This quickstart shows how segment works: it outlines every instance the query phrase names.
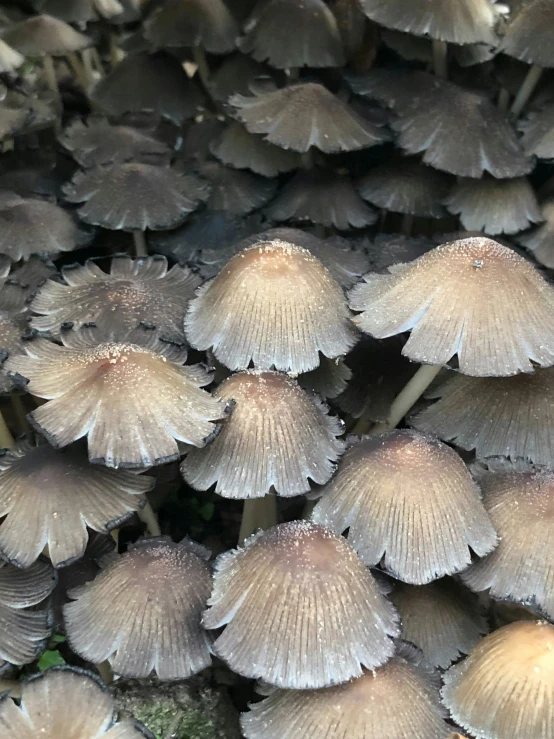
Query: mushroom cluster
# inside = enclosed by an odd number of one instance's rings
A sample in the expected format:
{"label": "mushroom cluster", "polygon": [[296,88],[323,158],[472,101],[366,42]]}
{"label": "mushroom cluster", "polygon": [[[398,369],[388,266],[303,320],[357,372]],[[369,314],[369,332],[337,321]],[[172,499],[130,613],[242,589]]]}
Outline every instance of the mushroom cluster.
{"label": "mushroom cluster", "polygon": [[401,739],[550,739],[554,734],[554,27],[553,0],[249,0],[20,0],[0,7],[0,735],[12,739]]}

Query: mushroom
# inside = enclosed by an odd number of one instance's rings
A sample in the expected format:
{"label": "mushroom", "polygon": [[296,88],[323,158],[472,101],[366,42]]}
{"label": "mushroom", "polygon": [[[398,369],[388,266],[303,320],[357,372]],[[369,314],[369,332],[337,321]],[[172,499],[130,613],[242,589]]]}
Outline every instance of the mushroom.
{"label": "mushroom", "polygon": [[64,616],[69,642],[74,651],[88,661],[98,664],[108,659],[114,672],[125,677],[146,678],[154,672],[160,680],[186,679],[210,665],[210,636],[202,629],[201,617],[210,593],[211,573],[206,561],[210,552],[191,541],[173,542],[167,537],[150,537],[138,541],[125,553],[106,566],[94,580],[68,592],[72,601],[64,606]]}
{"label": "mushroom", "polygon": [[310,372],[304,373],[298,376],[299,385],[311,393],[315,393],[325,399],[336,399],[340,394],[344,392],[348,384],[352,377],[352,372],[345,362],[343,358],[333,359],[329,359],[321,354],[319,366]]}
{"label": "mushroom", "polygon": [[4,40],[0,38],[0,74],[13,74],[25,63],[25,57],[6,43]]}
{"label": "mushroom", "polygon": [[198,172],[211,186],[211,193],[207,203],[207,209],[239,215],[245,215],[261,207],[274,197],[277,190],[277,181],[264,178],[250,172],[245,172],[227,167],[217,162],[209,161],[198,165]]}
{"label": "mushroom", "polygon": [[62,332],[62,347],[39,337],[26,343],[27,356],[9,357],[5,364],[6,369],[29,379],[29,392],[48,401],[29,414],[30,423],[56,448],[63,447],[80,438],[87,437],[90,460],[111,467],[144,468],[179,459],[177,440],[195,446],[205,445],[217,428],[215,422],[226,415],[227,410],[224,404],[200,388],[211,382],[211,376],[203,365],[183,366],[187,352],[181,347],[165,343],[146,332],[135,339],[141,343],[103,341],[94,328]]}
{"label": "mushroom", "polygon": [[524,152],[527,156],[535,156],[542,159],[554,159],[554,103],[549,103],[539,110],[535,110],[529,113],[527,117],[519,120],[517,125],[518,129],[523,135],[521,141]]}
{"label": "mushroom", "polygon": [[553,691],[554,627],[546,622],[515,622],[498,630],[481,640],[466,659],[449,669],[445,675],[442,699],[456,723],[478,739],[520,739],[526,737],[537,739],[548,739],[554,729],[551,695]]}
{"label": "mushroom", "polygon": [[[17,312],[25,307],[40,286],[49,278],[53,278],[57,273],[56,267],[49,259],[32,254],[26,261],[17,266],[8,274],[2,275],[0,266],[0,280],[4,275],[7,279],[0,288],[0,310]],[[0,258],[0,265],[3,264]]]}
{"label": "mushroom", "polygon": [[116,341],[125,341],[139,326],[144,326],[164,340],[180,344],[185,342],[183,323],[187,305],[201,281],[199,277],[186,267],[174,266],[169,270],[166,257],[157,256],[135,259],[124,256],[117,256],[112,259],[109,274],[99,268],[94,261],[89,260],[83,265],[74,264],[61,269],[63,282],[49,280],[40,287],[31,304],[31,310],[37,315],[31,321],[32,328],[58,336],[63,326],[70,323],[77,329],[92,323],[107,337]]}
{"label": "mushroom", "polygon": [[542,265],[550,269],[554,268],[554,249],[553,245],[554,231],[554,196],[549,196],[540,204],[541,220],[545,221],[527,233],[518,237],[518,242],[526,248],[531,251],[536,260]]}
{"label": "mushroom", "polygon": [[[229,56],[224,57],[221,64],[217,70],[211,74],[209,89],[213,100],[220,103],[226,103],[233,94],[250,94],[251,86],[258,78],[269,77],[275,73],[266,65],[258,62],[242,53],[237,52]],[[205,119],[207,121],[216,119]]]}
{"label": "mushroom", "polygon": [[388,268],[396,264],[411,262],[434,248],[437,244],[425,236],[411,237],[401,234],[391,234],[379,233],[370,241],[365,237],[361,244],[369,257],[370,272],[387,272]]}
{"label": "mushroom", "polygon": [[213,645],[213,653],[225,660],[232,670],[247,677],[258,678],[283,689],[315,689],[345,682],[363,674],[363,667],[374,670],[392,656],[394,644],[391,638],[398,635],[395,610],[381,593],[373,577],[346,542],[323,527],[304,521],[293,521],[254,535],[247,540],[244,547],[221,555],[216,561],[213,592],[202,621],[207,629],[225,628]]}

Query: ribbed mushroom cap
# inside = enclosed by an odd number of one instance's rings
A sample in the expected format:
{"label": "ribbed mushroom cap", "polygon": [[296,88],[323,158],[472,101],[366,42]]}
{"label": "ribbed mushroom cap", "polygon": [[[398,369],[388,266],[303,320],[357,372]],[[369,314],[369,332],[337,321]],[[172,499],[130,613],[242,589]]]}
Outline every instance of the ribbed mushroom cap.
{"label": "ribbed mushroom cap", "polygon": [[211,186],[211,194],[207,202],[207,207],[212,210],[221,211],[238,215],[244,215],[264,205],[273,198],[277,189],[278,181],[267,179],[250,172],[245,172],[230,168],[217,162],[210,161],[201,164],[198,170]]}
{"label": "ribbed mushroom cap", "polygon": [[421,586],[416,586],[397,583],[393,589],[390,598],[399,611],[402,625],[402,638],[420,648],[429,664],[442,669],[447,668],[462,655],[468,654],[479,641],[482,635],[488,632],[487,622],[480,612],[478,600],[452,580],[446,578]]}
{"label": "ribbed mushroom cap", "polygon": [[251,247],[233,257],[216,278],[199,288],[197,297],[190,302],[185,322],[185,331],[190,344],[200,350],[212,349],[217,359],[231,369],[247,369],[251,362],[257,370],[274,369],[299,373],[314,369],[319,363],[319,352],[331,358],[343,355],[353,346],[357,339],[342,290],[325,267],[307,250],[284,241],[276,240]]}
{"label": "ribbed mushroom cap", "polygon": [[433,49],[431,40],[426,37],[419,37],[405,32],[384,28],[381,31],[381,38],[383,43],[401,57],[406,60],[411,61],[422,62],[426,64],[433,62]]}
{"label": "ribbed mushroom cap", "polygon": [[0,527],[0,553],[19,567],[27,567],[37,560],[46,545],[49,549],[49,556],[55,567],[67,565],[84,554],[89,535],[87,528],[104,533],[122,523],[144,504],[144,494],[153,488],[154,478],[140,476],[124,471],[117,471],[90,464],[83,449],[75,448],[59,452],[46,445],[34,447],[23,441],[15,450],[6,452],[0,458],[0,516],[7,516]]}
{"label": "ribbed mushroom cap", "polygon": [[55,447],[62,447],[84,436],[88,439],[89,459],[112,467],[148,467],[180,458],[177,440],[196,446],[202,446],[216,429],[214,422],[225,415],[226,409],[222,403],[200,388],[210,383],[211,376],[202,365],[182,366],[187,354],[182,348],[162,342],[154,336],[144,339],[144,345],[119,342],[99,342],[93,331],[80,330],[62,334],[63,347],[40,338],[26,344],[27,356],[7,358],[5,368],[28,379],[30,392],[49,401],[35,410],[29,417],[33,424]]}
{"label": "ribbed mushroom cap", "polygon": [[[54,17],[68,23],[83,25],[93,21],[98,21],[100,17],[96,9],[97,4],[96,0],[34,0],[33,5],[36,10],[40,12]],[[117,0],[99,0],[107,5],[117,5],[120,13],[122,7]]]}
{"label": "ribbed mushroom cap", "polygon": [[73,250],[86,244],[91,238],[79,226],[78,222],[66,211],[55,204],[43,200],[21,197],[15,193],[3,191],[0,194],[0,252],[9,255],[12,260],[28,259],[32,254],[47,256]]}
{"label": "ribbed mushroom cap", "polygon": [[526,0],[526,2],[519,2],[513,12],[513,16],[507,28],[499,49],[504,53],[527,63],[549,68],[554,67],[554,43],[553,39],[554,25],[554,7],[549,0]]}
{"label": "ribbed mushroom cap", "polygon": [[497,235],[502,233],[513,234],[528,228],[534,223],[541,221],[542,217],[535,193],[527,178],[517,178],[509,180],[499,180],[486,175],[481,179],[465,179],[458,181],[449,196],[445,198],[444,203],[452,214],[459,215],[462,226],[468,231],[481,231],[490,235]]}
{"label": "ribbed mushroom cap", "polygon": [[212,54],[224,54],[234,50],[239,32],[238,25],[222,0],[168,0],[145,22],[145,37],[155,48],[179,47],[177,48],[194,46],[201,47]]}
{"label": "ribbed mushroom cap", "polygon": [[15,24],[2,33],[3,40],[17,51],[23,55],[33,57],[65,55],[69,53],[83,50],[92,44],[92,39],[78,32],[65,22],[48,15],[37,15]]}
{"label": "ribbed mushroom cap", "polygon": [[524,151],[527,156],[536,156],[543,159],[554,159],[554,104],[550,103],[540,110],[531,112],[526,118],[518,120],[518,130],[523,133],[521,141]]}
{"label": "ribbed mushroom cap", "polygon": [[442,699],[457,724],[479,739],[548,739],[554,733],[554,717],[552,707],[554,702],[554,628],[549,622],[515,622],[496,631],[483,639],[465,660],[449,669],[445,675]]}
{"label": "ribbed mushroom cap", "polygon": [[335,17],[323,0],[306,0],[300,3],[295,0],[269,0],[255,8],[254,12],[245,25],[245,35],[240,42],[241,50],[251,54],[257,61],[266,61],[274,67],[281,69],[307,67],[341,67],[345,62],[342,41]]}
{"label": "ribbed mushroom cap", "polygon": [[495,551],[472,566],[462,577],[467,585],[477,591],[490,589],[490,595],[494,598],[517,601],[538,608],[550,618],[554,617],[554,561],[552,557],[554,542],[554,473],[547,471],[487,473],[480,477],[484,504],[499,535],[499,545]]}
{"label": "ribbed mushroom cap", "polygon": [[2,284],[0,291],[0,310],[13,312],[17,312],[23,309],[35,293],[38,287],[44,283],[47,278],[54,277],[57,272],[53,263],[48,259],[32,255],[29,259],[13,270]]}
{"label": "ribbed mushroom cap", "polygon": [[219,137],[211,143],[210,148],[213,155],[225,164],[241,169],[248,169],[266,177],[273,177],[282,172],[288,172],[300,165],[300,158],[297,152],[286,150],[268,143],[259,135],[250,134],[243,125],[237,122],[232,122],[225,129]]}
{"label": "ribbed mushroom cap", "polygon": [[390,234],[380,233],[371,241],[364,239],[362,244],[368,256],[370,265],[370,272],[385,272],[393,265],[401,263],[411,262],[434,248],[437,244],[430,239],[422,236],[414,237],[409,237],[399,234]]}
{"label": "ribbed mushroom cap", "polygon": [[2,635],[0,642],[0,659],[12,664],[21,665],[33,662],[39,655],[52,631],[50,610],[42,608],[27,609],[36,606],[47,598],[55,587],[57,580],[55,572],[48,564],[38,562],[24,571],[9,564],[0,564],[0,631]]}
{"label": "ribbed mushroom cap", "polygon": [[302,153],[307,151],[313,146],[326,153],[357,150],[380,144],[387,139],[386,133],[376,125],[363,118],[320,84],[308,82],[289,86],[285,88],[248,97],[240,95],[231,96],[229,102],[236,110],[237,118],[242,121],[250,133],[265,134],[265,140],[280,147]]}
{"label": "ribbed mushroom cap", "polygon": [[274,690],[264,701],[251,706],[250,712],[242,715],[241,724],[246,739],[272,739],[279,737],[290,739],[320,738],[334,739],[412,739],[419,736],[428,739],[446,739],[448,728],[444,720],[445,712],[439,701],[438,688],[440,681],[439,675],[416,659],[415,651],[406,645],[399,648],[397,655],[382,666],[342,685],[323,690],[295,691]]}
{"label": "ribbed mushroom cap", "polygon": [[[505,116],[483,95],[462,88],[452,83],[427,75],[426,89],[411,98],[408,105],[398,105],[399,118],[393,122],[393,128],[399,133],[397,144],[409,154],[423,153],[423,162],[435,168],[463,177],[480,178],[485,171],[499,178],[511,178],[528,174],[533,166],[532,160],[524,155],[513,129]],[[420,71],[419,78],[425,79]]]}
{"label": "ribbed mushroom cap", "polygon": [[425,166],[418,159],[406,158],[398,158],[388,160],[372,169],[358,181],[357,186],[362,197],[374,205],[389,211],[423,217],[441,218],[446,215],[442,202],[448,194],[452,186],[452,179],[446,174]]}
{"label": "ribbed mushroom cap", "polygon": [[108,659],[114,672],[127,677],[146,678],[153,672],[162,680],[185,679],[210,665],[210,636],[202,629],[201,615],[210,594],[211,572],[205,561],[210,554],[201,547],[186,540],[175,544],[167,536],[141,539],[108,566],[91,582],[68,593],[74,600],[63,608],[69,641],[74,651],[85,659],[96,664]]}
{"label": "ribbed mushroom cap", "polygon": [[272,74],[272,70],[267,65],[259,63],[247,55],[238,52],[225,58],[219,67],[210,77],[210,95],[219,102],[226,103],[230,96],[237,93],[244,94],[249,94],[251,90],[251,85],[256,82],[257,78],[266,77]]}
{"label": "ribbed mushroom cap", "polygon": [[499,13],[492,0],[360,0],[362,9],[368,17],[384,26],[417,35],[427,35],[432,38],[456,44],[485,43],[494,45],[497,41],[494,30]]}
{"label": "ribbed mushroom cap", "polygon": [[525,458],[538,465],[554,467],[554,369],[543,369],[531,374],[521,374],[513,377],[499,378],[478,378],[468,377],[452,372],[445,381],[427,393],[426,398],[437,401],[411,419],[410,423],[419,430],[431,433],[468,451],[475,450],[477,458],[504,456],[514,459]]}
{"label": "ribbed mushroom cap", "polygon": [[180,126],[186,120],[194,117],[203,103],[203,96],[196,84],[188,78],[180,62],[168,54],[161,53],[155,54],[139,53],[126,56],[110,73],[96,85],[90,94],[91,101],[110,116],[118,117],[130,112],[152,111]]}
{"label": "ribbed mushroom cap", "polygon": [[271,492],[284,497],[291,497],[310,492],[310,480],[319,485],[326,484],[336,468],[335,464],[344,449],[344,442],[339,439],[345,429],[339,419],[328,415],[328,409],[315,397],[310,397],[293,378],[274,372],[256,372],[250,371],[231,376],[218,387],[213,395],[226,402],[235,401],[233,412],[215,440],[203,450],[191,450],[180,467],[184,478],[195,489],[206,490],[216,483],[215,492],[225,497],[243,499],[260,498]]}
{"label": "ribbed mushroom cap", "polygon": [[0,311],[0,361],[4,364],[0,370],[0,394],[6,394],[11,392],[18,383],[17,378],[13,378],[6,372],[5,361],[8,357],[13,357],[25,355],[25,346],[23,337],[29,333],[28,316],[24,313],[15,316],[7,312]]}
{"label": "ribbed mushroom cap", "polygon": [[168,159],[170,150],[168,146],[147,133],[133,127],[124,125],[112,126],[106,119],[98,118],[85,121],[79,119],[75,121],[66,128],[59,139],[60,143],[69,151],[74,159],[83,167],[123,162],[131,160],[155,163]]}
{"label": "ribbed mushroom cap", "polygon": [[376,222],[378,213],[362,200],[351,180],[346,176],[319,170],[301,170],[287,183],[267,209],[268,216],[275,221],[305,221],[345,230],[352,228],[363,228]]}
{"label": "ribbed mushroom cap", "polygon": [[[352,310],[364,312],[354,320],[362,330],[378,338],[383,338],[407,331],[412,332],[403,349],[403,354],[417,362],[444,366],[456,355],[461,373],[477,376],[504,376],[533,371],[534,365],[547,366],[554,364],[554,329],[551,318],[554,310],[554,290],[531,264],[511,250],[488,238],[473,237],[442,245],[410,263],[391,266],[388,274],[369,274],[364,277],[365,282],[354,287],[349,295]],[[518,295],[518,310],[514,310],[514,295]]]}
{"label": "ribbed mushroom cap", "polygon": [[165,340],[181,344],[185,341],[183,323],[187,305],[202,280],[188,268],[176,265],[168,270],[167,258],[159,256],[135,259],[121,256],[112,258],[109,275],[100,269],[94,261],[89,260],[83,266],[78,265],[62,268],[62,275],[65,283],[49,280],[40,288],[32,303],[31,310],[39,315],[32,319],[31,326],[39,331],[48,331],[57,336],[64,324],[70,323],[77,329],[93,322],[108,338],[119,341],[126,339],[140,326],[146,326]]}
{"label": "ribbed mushroom cap", "polygon": [[67,199],[74,203],[83,203],[77,212],[85,222],[115,230],[158,230],[176,227],[209,196],[209,187],[195,175],[185,175],[175,169],[136,162],[127,162],[78,172],[64,190]]}
{"label": "ribbed mushroom cap", "polygon": [[550,269],[554,268],[554,197],[548,197],[541,205],[541,212],[544,223],[535,228],[525,235],[518,237],[518,242],[531,251],[536,260],[544,266]]}
{"label": "ribbed mushroom cap", "polygon": [[25,60],[24,56],[10,46],[0,38],[0,73],[12,73],[21,67]]}
{"label": "ribbed mushroom cap", "polygon": [[414,98],[418,98],[428,91],[434,78],[423,71],[403,68],[396,69],[384,68],[376,68],[363,75],[357,75],[345,72],[345,77],[349,85],[355,94],[376,99],[383,105],[399,113],[404,113],[414,103]]}
{"label": "ribbed mushroom cap", "polygon": [[16,704],[6,692],[0,700],[0,732],[3,736],[21,739],[34,739],[39,736],[44,739],[147,739],[153,736],[132,720],[115,723],[115,706],[111,694],[99,680],[91,674],[76,668],[56,667],[38,675],[23,684],[21,704]]}
{"label": "ribbed mushroom cap", "polygon": [[462,571],[471,563],[471,550],[480,556],[490,553],[496,543],[496,534],[480,499],[479,491],[460,457],[451,449],[432,437],[409,431],[394,431],[378,437],[367,438],[354,445],[346,452],[335,476],[322,492],[322,497],[312,513],[312,520],[339,533],[349,529],[348,540],[368,567],[382,562],[387,570],[407,584],[424,584],[443,576]]}
{"label": "ribbed mushroom cap", "polygon": [[334,399],[345,390],[352,377],[352,372],[342,359],[330,359],[322,355],[320,358],[320,363],[318,367],[311,371],[298,376],[298,381],[301,387],[326,399]]}
{"label": "ribbed mushroom cap", "polygon": [[375,669],[392,655],[395,646],[390,638],[398,635],[395,610],[381,593],[375,580],[346,542],[323,527],[304,521],[293,521],[254,535],[247,540],[244,547],[222,555],[217,559],[213,593],[209,601],[210,608],[202,619],[207,629],[226,627],[214,644],[214,653],[224,659],[235,672],[285,689],[314,689],[341,683],[363,674],[362,668]]}

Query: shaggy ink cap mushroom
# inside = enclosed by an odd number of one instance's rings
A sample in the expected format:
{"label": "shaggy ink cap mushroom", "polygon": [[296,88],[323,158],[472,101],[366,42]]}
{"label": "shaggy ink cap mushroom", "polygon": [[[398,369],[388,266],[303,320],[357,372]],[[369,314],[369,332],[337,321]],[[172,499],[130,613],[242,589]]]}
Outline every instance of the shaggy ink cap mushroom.
{"label": "shaggy ink cap mushroom", "polygon": [[364,439],[352,446],[345,454],[334,477],[321,492],[321,497],[312,514],[312,520],[340,534],[348,529],[348,540],[368,567],[382,563],[385,569],[404,582],[420,586],[443,576],[463,571],[471,562],[471,552],[483,556],[493,550],[497,542],[497,536],[481,501],[479,491],[460,457],[450,448],[436,439],[411,431],[393,431],[382,435]]}
{"label": "shaggy ink cap mushroom", "polygon": [[419,736],[428,739],[445,739],[448,729],[444,718],[445,712],[439,701],[440,677],[421,660],[418,651],[407,645],[399,645],[396,655],[385,664],[342,685],[320,690],[287,691],[275,690],[264,700],[250,707],[250,711],[241,716],[242,731],[247,739],[273,739],[277,737],[297,739],[315,738],[338,739],[412,739]]}
{"label": "shaggy ink cap mushroom", "polygon": [[370,273],[364,277],[364,283],[355,286],[350,293],[351,308],[362,313],[354,320],[362,330],[377,338],[384,338],[408,331],[411,335],[402,351],[410,360],[432,365],[445,365],[457,355],[460,373],[476,376],[506,376],[524,372],[532,372],[537,365],[549,367],[554,363],[554,328],[551,320],[554,309],[554,290],[531,264],[512,250],[484,237],[474,237],[448,243],[433,249],[411,263],[391,266],[388,274]]}
{"label": "shaggy ink cap mushroom", "polygon": [[44,14],[30,17],[18,23],[12,25],[2,32],[2,39],[22,55],[28,57],[63,56],[70,53],[81,51],[92,44],[92,39],[80,33],[63,21],[48,15]]}
{"label": "shaggy ink cap mushroom", "polygon": [[71,323],[74,328],[81,328],[92,323],[109,338],[120,341],[126,339],[141,326],[145,326],[164,340],[180,344],[185,342],[183,322],[187,306],[201,280],[190,268],[175,265],[169,269],[166,257],[157,256],[135,259],[125,256],[117,256],[112,259],[109,273],[104,272],[94,261],[89,260],[83,265],[74,265],[62,268],[63,282],[48,280],[40,287],[31,304],[31,309],[36,315],[31,322],[31,327],[41,332],[48,332],[57,337],[64,325]]}
{"label": "shaggy ink cap mushroom", "polygon": [[271,492],[284,497],[294,497],[310,491],[310,480],[319,485],[325,484],[333,474],[338,459],[344,449],[344,442],[339,439],[345,429],[338,418],[328,415],[328,409],[318,398],[309,396],[292,377],[275,372],[261,372],[249,371],[233,375],[222,383],[214,392],[214,396],[225,402],[235,401],[232,413],[215,440],[202,450],[191,450],[182,463],[181,470],[186,482],[195,489],[206,490],[216,483],[215,492],[224,497],[241,499],[260,498]]}
{"label": "shaggy ink cap mushroom", "polygon": [[228,413],[226,405],[200,388],[211,383],[212,377],[203,365],[183,366],[187,352],[181,347],[161,341],[144,330],[135,340],[142,343],[103,341],[93,327],[62,332],[62,346],[40,338],[25,343],[27,356],[9,357],[5,364],[6,369],[29,380],[28,388],[31,393],[48,401],[30,414],[29,421],[56,448],[63,447],[82,437],[87,437],[89,460],[111,467],[143,468],[179,459],[178,441],[195,446],[205,445],[217,428],[216,422]]}
{"label": "shaggy ink cap mushroom", "polygon": [[513,459],[524,458],[535,464],[554,468],[554,369],[548,368],[531,373],[502,378],[474,378],[455,373],[448,374],[445,380],[427,392],[425,397],[429,400],[436,401],[410,419],[410,424],[420,431],[433,434],[444,440],[468,451],[474,451],[478,459],[501,456]]}
{"label": "shaggy ink cap mushroom", "polygon": [[462,655],[468,654],[488,630],[487,621],[481,613],[478,600],[468,591],[449,578],[445,578],[419,587],[396,582],[389,596],[399,612],[402,624],[402,638],[420,648],[427,662],[437,668],[446,669]]}
{"label": "shaggy ink cap mushroom", "polygon": [[0,732],[3,736],[21,739],[33,739],[39,735],[43,739],[136,739],[153,739],[153,735],[132,719],[116,723],[116,711],[112,695],[94,675],[77,668],[64,666],[52,668],[22,683],[21,703],[15,703],[6,692],[0,699]]}
{"label": "shaggy ink cap mushroom", "polygon": [[236,109],[235,115],[245,126],[250,133],[265,134],[265,140],[272,144],[301,153],[306,153],[312,146],[325,153],[335,153],[362,149],[380,144],[388,138],[385,131],[358,114],[339,98],[318,83],[307,82],[252,96],[233,95],[229,100],[229,104]]}
{"label": "shaggy ink cap mushroom", "polygon": [[211,590],[211,572],[207,562],[210,552],[190,541],[173,542],[167,537],[150,537],[138,541],[125,553],[106,566],[94,580],[69,592],[72,601],[63,608],[69,642],[73,650],[86,660],[97,664],[108,659],[114,672],[125,677],[146,678],[153,673],[161,680],[185,679],[211,665],[210,646],[211,638],[202,627],[200,620]]}
{"label": "shaggy ink cap mushroom", "polygon": [[177,226],[209,196],[210,189],[205,182],[191,174],[186,175],[173,168],[153,165],[140,162],[125,162],[78,172],[64,190],[68,202],[83,204],[78,209],[79,217],[87,223],[114,230],[138,231],[170,229]]}
{"label": "shaggy ink cap mushroom", "polygon": [[395,610],[382,594],[372,575],[345,540],[321,526],[305,521],[294,521],[258,533],[246,540],[244,547],[221,555],[216,561],[213,593],[202,621],[207,629],[225,628],[213,645],[214,654],[225,660],[233,671],[246,677],[257,678],[283,689],[316,689],[342,683],[363,674],[363,667],[373,670],[392,656],[398,629]]}
{"label": "shaggy ink cap mushroom", "polygon": [[517,242],[530,251],[538,262],[545,267],[550,269],[554,268],[554,197],[550,196],[540,204],[541,220],[545,221],[527,233],[519,236]]}
{"label": "shaggy ink cap mushroom", "polygon": [[4,452],[0,458],[0,516],[5,517],[0,528],[0,554],[6,559],[20,567],[30,567],[38,558],[46,545],[54,567],[64,567],[84,555],[89,537],[89,530],[106,533],[131,517],[144,503],[144,495],[155,486],[153,478],[89,464],[85,450],[79,446],[58,452],[46,444],[34,447],[27,442],[22,442],[13,450]]}
{"label": "shaggy ink cap mushroom", "polygon": [[211,185],[211,193],[206,205],[208,209],[239,215],[245,215],[261,207],[274,197],[277,190],[278,182],[273,179],[267,179],[255,174],[234,169],[223,165],[218,162],[209,161],[198,165],[198,173]]}
{"label": "shaggy ink cap mushroom", "polygon": [[269,0],[256,6],[253,13],[246,22],[244,28],[245,34],[239,42],[240,49],[252,55],[259,62],[267,61],[271,65],[279,69],[297,69],[305,66],[313,68],[322,67],[342,67],[345,62],[342,40],[336,20],[331,10],[323,0]]}
{"label": "shaggy ink cap mushroom", "polygon": [[296,373],[309,371],[319,365],[319,352],[331,359],[343,355],[356,343],[357,335],[352,324],[342,289],[325,267],[307,250],[284,241],[274,240],[253,246],[234,256],[213,280],[200,287],[196,298],[190,302],[185,320],[185,333],[191,345],[200,350],[211,349],[218,360],[231,370],[248,369],[251,364],[259,370],[274,369]]}
{"label": "shaggy ink cap mushroom", "polygon": [[541,621],[520,621],[501,628],[483,639],[462,662],[450,668],[444,675],[444,686],[441,691],[443,703],[449,710],[454,721],[478,739],[520,739],[525,736],[534,739],[548,739],[554,731],[553,697],[554,689],[554,625]]}

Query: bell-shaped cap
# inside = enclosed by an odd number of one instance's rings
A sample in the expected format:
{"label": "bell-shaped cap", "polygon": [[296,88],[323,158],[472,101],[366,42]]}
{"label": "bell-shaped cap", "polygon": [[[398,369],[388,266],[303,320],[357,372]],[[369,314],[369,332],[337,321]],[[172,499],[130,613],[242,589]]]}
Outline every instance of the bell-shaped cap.
{"label": "bell-shaped cap", "polygon": [[524,151],[527,156],[535,156],[541,159],[554,159],[554,104],[550,103],[540,109],[531,111],[526,117],[519,120],[517,125],[518,129],[523,135],[521,141]]}
{"label": "bell-shaped cap", "polygon": [[334,472],[336,463],[344,448],[344,443],[339,438],[345,429],[339,419],[328,415],[328,410],[318,398],[309,396],[294,379],[276,372],[247,371],[233,375],[216,388],[214,396],[225,402],[235,401],[233,412],[214,441],[202,450],[191,450],[180,467],[184,478],[195,489],[206,490],[216,483],[215,492],[225,497],[242,499],[261,498],[270,492],[285,497],[291,497],[310,492],[310,480],[319,485],[325,484]]}
{"label": "bell-shaped cap", "polygon": [[518,242],[531,252],[537,261],[542,265],[550,269],[554,268],[554,197],[551,196],[546,198],[541,204],[541,220],[545,221],[529,232],[518,237]]}
{"label": "bell-shaped cap", "polygon": [[268,177],[274,177],[283,172],[291,171],[300,165],[300,158],[297,152],[287,150],[266,142],[262,136],[249,133],[241,123],[233,121],[225,129],[210,145],[210,149],[213,155],[225,164],[240,169],[249,169],[258,174]]}
{"label": "bell-shaped cap", "polygon": [[[554,363],[554,290],[531,264],[511,249],[485,237],[473,237],[441,245],[411,263],[392,266],[387,274],[369,274],[364,277],[365,282],[354,287],[350,294],[350,304],[353,310],[363,312],[354,320],[362,330],[379,339],[410,331],[411,335],[403,349],[403,354],[417,362],[444,366],[456,355],[460,372],[475,376],[505,376],[532,371],[536,365],[549,367]],[[514,295],[518,295],[518,310],[514,311]]]}
{"label": "bell-shaped cap", "polygon": [[554,7],[549,0],[529,0],[525,2],[518,2],[512,12],[512,16],[500,45],[500,51],[527,63],[549,68],[554,67],[554,42],[553,38],[554,26]]}
{"label": "bell-shaped cap", "polygon": [[278,180],[268,179],[252,173],[237,170],[223,165],[217,162],[210,161],[201,164],[198,168],[198,173],[211,185],[211,193],[207,203],[208,209],[239,215],[245,215],[256,209],[260,208],[273,198],[277,190]]}
{"label": "bell-shaped cap", "polygon": [[345,540],[324,528],[305,521],[293,521],[254,535],[247,540],[244,547],[221,555],[216,562],[214,589],[202,622],[209,629],[226,628],[214,643],[214,653],[226,661],[234,672],[286,689],[315,689],[342,683],[363,674],[363,667],[373,670],[387,660],[395,649],[391,638],[399,635],[394,609],[381,593],[371,574]]}
{"label": "bell-shaped cap", "polygon": [[369,437],[352,446],[343,457],[335,476],[322,492],[322,497],[312,513],[312,520],[339,533],[348,530],[348,540],[368,567],[380,563],[398,579],[411,584],[424,584],[443,576],[463,571],[471,562],[471,551],[481,556],[489,553],[497,544],[496,534],[481,501],[479,491],[460,457],[450,448],[432,437],[409,431],[393,431],[378,437]]}
{"label": "bell-shaped cap", "polygon": [[62,346],[40,338],[26,343],[27,356],[9,357],[5,364],[6,369],[29,380],[28,388],[31,393],[48,401],[30,414],[29,419],[36,429],[56,448],[63,447],[80,438],[87,437],[90,460],[111,467],[143,468],[179,459],[178,441],[197,446],[204,445],[217,428],[215,422],[227,414],[225,405],[200,388],[211,383],[211,375],[203,365],[183,366],[187,353],[178,346],[162,342],[155,336],[144,336],[141,343],[99,341],[92,328],[78,331],[67,331],[62,334]]}
{"label": "bell-shaped cap", "polygon": [[185,322],[185,332],[191,345],[200,350],[212,349],[216,358],[230,369],[247,369],[251,362],[257,370],[273,369],[298,373],[314,369],[319,363],[319,352],[331,358],[345,354],[356,342],[356,332],[352,324],[342,289],[323,265],[307,250],[284,241],[273,240],[248,248],[231,259],[216,278],[199,288],[197,297],[190,302]]}
{"label": "bell-shaped cap", "polygon": [[21,54],[28,57],[61,56],[74,52],[81,51],[92,44],[92,39],[78,32],[65,22],[51,16],[43,14],[30,17],[9,27],[2,34],[3,40]]}

